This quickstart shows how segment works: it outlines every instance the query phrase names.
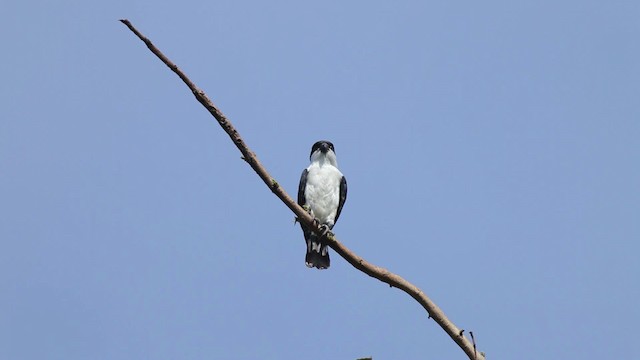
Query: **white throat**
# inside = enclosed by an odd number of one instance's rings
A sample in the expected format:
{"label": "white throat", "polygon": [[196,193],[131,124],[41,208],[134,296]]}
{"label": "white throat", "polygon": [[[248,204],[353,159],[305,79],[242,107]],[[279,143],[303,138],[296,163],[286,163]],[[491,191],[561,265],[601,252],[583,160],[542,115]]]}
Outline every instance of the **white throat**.
{"label": "white throat", "polygon": [[327,165],[325,164],[331,165],[337,168],[337,159],[335,154],[332,150],[328,150],[327,153],[323,153],[319,150],[316,150],[311,156],[311,163],[317,163],[319,167],[320,166]]}

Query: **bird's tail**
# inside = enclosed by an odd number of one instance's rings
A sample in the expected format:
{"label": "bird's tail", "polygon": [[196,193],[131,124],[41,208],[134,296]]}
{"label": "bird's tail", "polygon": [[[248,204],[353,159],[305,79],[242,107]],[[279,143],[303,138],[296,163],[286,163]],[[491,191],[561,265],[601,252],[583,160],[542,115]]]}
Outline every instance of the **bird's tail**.
{"label": "bird's tail", "polygon": [[325,269],[329,268],[330,264],[330,260],[327,246],[321,239],[321,238],[312,233],[306,240],[307,244],[307,250],[305,260],[306,266],[310,268],[315,267],[319,269]]}

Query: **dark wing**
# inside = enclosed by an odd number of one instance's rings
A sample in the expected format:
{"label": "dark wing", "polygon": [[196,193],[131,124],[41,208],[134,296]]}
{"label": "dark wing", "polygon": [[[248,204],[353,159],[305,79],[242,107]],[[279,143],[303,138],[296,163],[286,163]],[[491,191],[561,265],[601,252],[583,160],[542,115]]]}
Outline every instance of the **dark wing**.
{"label": "dark wing", "polygon": [[300,206],[304,207],[306,205],[305,190],[306,190],[307,176],[308,172],[306,168],[302,173],[300,180],[298,194],[298,199],[297,201]]}
{"label": "dark wing", "polygon": [[[306,190],[307,176],[308,172],[306,168],[302,173],[300,180],[298,194],[298,204],[303,207],[306,205],[305,190]],[[309,239],[311,235],[311,231],[310,231],[300,222],[301,229],[302,228],[305,240]]]}
{"label": "dark wing", "polygon": [[334,221],[334,225],[336,223],[340,215],[345,202],[347,197],[347,185],[346,178],[343,176],[341,180],[340,187],[339,202],[338,207]]}

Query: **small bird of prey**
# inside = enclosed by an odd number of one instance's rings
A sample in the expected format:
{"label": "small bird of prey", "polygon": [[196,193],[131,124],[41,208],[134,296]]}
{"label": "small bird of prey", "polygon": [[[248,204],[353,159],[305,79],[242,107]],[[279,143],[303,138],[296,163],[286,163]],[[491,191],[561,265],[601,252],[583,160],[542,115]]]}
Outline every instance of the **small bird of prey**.
{"label": "small bird of prey", "polygon": [[326,231],[322,234],[317,234],[301,224],[307,248],[305,260],[306,266],[310,268],[327,269],[330,265],[330,260],[326,242],[323,237],[327,232],[333,228],[340,215],[347,196],[347,183],[345,178],[338,168],[334,145],[328,141],[317,141],[312,147],[310,155],[310,164],[302,173],[299,185],[298,196],[298,204],[307,210],[321,225]]}

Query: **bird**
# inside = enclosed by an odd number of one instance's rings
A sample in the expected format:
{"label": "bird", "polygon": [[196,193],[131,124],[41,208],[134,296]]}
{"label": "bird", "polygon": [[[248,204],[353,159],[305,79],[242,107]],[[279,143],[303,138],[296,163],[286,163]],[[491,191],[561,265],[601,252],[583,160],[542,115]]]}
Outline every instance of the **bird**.
{"label": "bird", "polygon": [[338,168],[334,145],[330,141],[320,140],[313,144],[310,155],[310,165],[302,173],[300,180],[298,192],[298,203],[315,218],[324,230],[322,234],[317,234],[306,227],[304,224],[300,223],[306,243],[306,250],[305,263],[308,268],[327,269],[330,265],[330,260],[326,242],[324,238],[327,232],[333,228],[341,213],[347,196],[347,180]]}

